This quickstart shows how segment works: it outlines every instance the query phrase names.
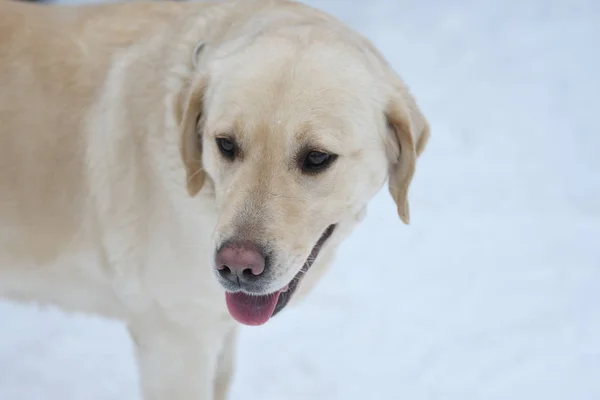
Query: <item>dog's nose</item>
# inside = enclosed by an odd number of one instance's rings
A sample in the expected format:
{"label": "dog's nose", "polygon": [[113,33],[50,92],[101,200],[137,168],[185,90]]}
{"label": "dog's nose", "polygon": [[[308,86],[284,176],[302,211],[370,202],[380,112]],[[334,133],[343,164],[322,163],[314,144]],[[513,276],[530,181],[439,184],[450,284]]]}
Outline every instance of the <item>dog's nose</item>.
{"label": "dog's nose", "polygon": [[243,243],[229,243],[219,249],[216,255],[216,266],[221,276],[222,277],[234,283],[244,283],[253,281],[261,275],[265,269],[265,258],[256,245],[244,241]]}

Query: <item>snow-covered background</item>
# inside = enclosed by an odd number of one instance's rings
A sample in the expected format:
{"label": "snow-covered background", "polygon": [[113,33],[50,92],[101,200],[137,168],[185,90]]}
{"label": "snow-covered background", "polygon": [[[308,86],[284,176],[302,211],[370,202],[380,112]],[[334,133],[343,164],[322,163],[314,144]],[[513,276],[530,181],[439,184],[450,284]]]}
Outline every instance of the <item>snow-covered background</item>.
{"label": "snow-covered background", "polygon": [[[232,400],[538,400],[600,400],[600,100],[600,3],[596,0],[460,0],[313,0],[307,2],[332,13],[372,39],[410,85],[432,126],[432,140],[419,165],[412,191],[412,226],[404,227],[396,217],[394,206],[384,190],[373,202],[366,220],[341,250],[335,267],[309,299],[263,327],[243,330]],[[131,347],[124,328],[117,323],[0,302],[0,400],[131,400],[139,395]]]}

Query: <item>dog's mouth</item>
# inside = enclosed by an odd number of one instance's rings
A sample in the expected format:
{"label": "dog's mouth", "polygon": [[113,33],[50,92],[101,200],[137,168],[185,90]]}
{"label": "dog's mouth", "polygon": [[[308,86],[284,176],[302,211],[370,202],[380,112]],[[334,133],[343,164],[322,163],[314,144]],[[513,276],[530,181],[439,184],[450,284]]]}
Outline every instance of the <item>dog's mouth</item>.
{"label": "dog's mouth", "polygon": [[313,248],[308,258],[301,269],[285,287],[276,292],[265,295],[248,294],[243,292],[226,292],[226,302],[230,315],[238,322],[245,325],[256,326],[264,324],[272,317],[281,311],[287,305],[298,286],[304,275],[310,268],[316,259],[322,247],[332,234],[336,225],[334,224],[328,227],[321,236]]}

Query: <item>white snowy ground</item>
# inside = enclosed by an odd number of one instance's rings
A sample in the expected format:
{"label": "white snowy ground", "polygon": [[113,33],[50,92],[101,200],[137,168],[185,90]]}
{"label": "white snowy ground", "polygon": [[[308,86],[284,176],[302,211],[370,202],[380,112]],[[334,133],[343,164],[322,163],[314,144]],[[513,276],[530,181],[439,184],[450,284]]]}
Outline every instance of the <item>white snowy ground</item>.
{"label": "white snowy ground", "polygon": [[[593,0],[454,1],[440,0],[314,0],[309,3],[334,13],[373,40],[411,86],[432,125],[433,139],[420,162],[412,193],[412,226],[403,227],[385,190],[373,201],[367,220],[342,249],[334,269],[304,304],[285,313],[264,327],[244,330],[232,400],[436,400],[600,400],[600,122],[600,2]],[[0,303],[0,400],[84,400],[135,399],[139,392],[129,341],[122,326],[108,321],[71,316],[55,311]]]}

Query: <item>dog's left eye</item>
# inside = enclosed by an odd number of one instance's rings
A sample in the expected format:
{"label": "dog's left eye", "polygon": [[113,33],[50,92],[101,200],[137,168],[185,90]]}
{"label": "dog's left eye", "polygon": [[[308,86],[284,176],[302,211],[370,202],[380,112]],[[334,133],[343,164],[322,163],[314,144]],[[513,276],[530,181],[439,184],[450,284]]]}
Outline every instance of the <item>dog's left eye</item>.
{"label": "dog's left eye", "polygon": [[337,157],[336,155],[331,154],[319,151],[311,151],[306,154],[302,163],[302,171],[309,173],[319,172],[330,166]]}

